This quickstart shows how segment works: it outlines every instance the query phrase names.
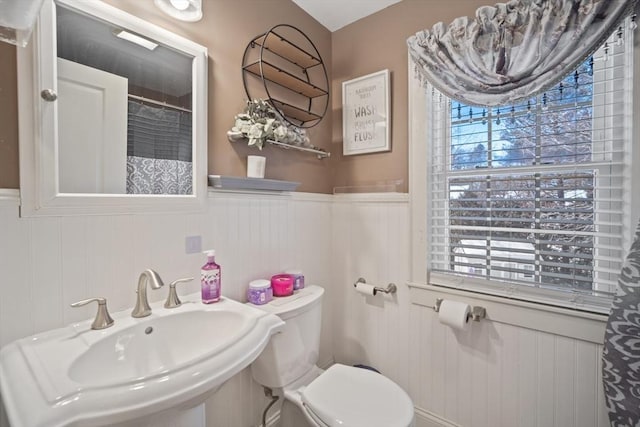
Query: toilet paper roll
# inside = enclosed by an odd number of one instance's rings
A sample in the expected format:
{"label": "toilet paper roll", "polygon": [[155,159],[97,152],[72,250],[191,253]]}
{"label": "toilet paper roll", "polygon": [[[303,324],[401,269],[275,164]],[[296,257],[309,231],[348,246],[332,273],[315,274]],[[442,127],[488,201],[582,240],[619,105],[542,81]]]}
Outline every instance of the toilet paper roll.
{"label": "toilet paper roll", "polygon": [[355,286],[356,291],[363,294],[368,295],[376,295],[376,293],[375,286],[365,283],[358,282]]}
{"label": "toilet paper roll", "polygon": [[469,326],[470,313],[471,309],[469,305],[461,302],[447,300],[443,300],[440,306],[438,319],[440,323],[447,325],[456,330],[466,330]]}

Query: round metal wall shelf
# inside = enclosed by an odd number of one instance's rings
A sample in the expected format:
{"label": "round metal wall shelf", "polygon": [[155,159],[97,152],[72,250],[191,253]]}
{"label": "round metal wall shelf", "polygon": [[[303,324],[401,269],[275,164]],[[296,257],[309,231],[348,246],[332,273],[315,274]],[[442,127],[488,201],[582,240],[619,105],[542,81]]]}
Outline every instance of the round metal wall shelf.
{"label": "round metal wall shelf", "polygon": [[243,57],[243,83],[248,99],[266,99],[288,124],[301,128],[309,128],[318,124],[326,113],[329,101],[329,85],[326,68],[316,47],[302,31],[288,24],[278,24],[265,33],[257,36],[247,45]]}

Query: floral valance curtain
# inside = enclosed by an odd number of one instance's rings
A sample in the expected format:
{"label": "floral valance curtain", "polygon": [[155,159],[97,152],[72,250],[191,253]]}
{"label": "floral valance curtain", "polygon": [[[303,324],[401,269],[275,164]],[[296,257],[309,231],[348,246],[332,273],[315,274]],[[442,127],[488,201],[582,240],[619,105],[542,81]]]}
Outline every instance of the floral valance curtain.
{"label": "floral valance curtain", "polygon": [[511,2],[478,8],[475,18],[460,17],[447,26],[442,23],[435,24],[432,29],[420,31],[408,39],[409,52],[415,63],[420,77],[426,79],[447,96],[467,104],[494,106],[505,105],[537,94],[554,85],[587,58],[622,24],[622,20],[633,11],[638,0],[512,0]]}

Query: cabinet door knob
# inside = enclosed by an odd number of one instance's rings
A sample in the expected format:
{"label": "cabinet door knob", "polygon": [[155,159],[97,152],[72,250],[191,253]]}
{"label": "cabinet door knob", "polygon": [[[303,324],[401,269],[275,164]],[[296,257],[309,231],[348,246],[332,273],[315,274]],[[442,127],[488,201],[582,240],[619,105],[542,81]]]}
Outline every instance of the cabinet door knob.
{"label": "cabinet door knob", "polygon": [[54,90],[50,89],[45,89],[41,91],[41,98],[46,101],[51,102],[57,100],[57,94]]}

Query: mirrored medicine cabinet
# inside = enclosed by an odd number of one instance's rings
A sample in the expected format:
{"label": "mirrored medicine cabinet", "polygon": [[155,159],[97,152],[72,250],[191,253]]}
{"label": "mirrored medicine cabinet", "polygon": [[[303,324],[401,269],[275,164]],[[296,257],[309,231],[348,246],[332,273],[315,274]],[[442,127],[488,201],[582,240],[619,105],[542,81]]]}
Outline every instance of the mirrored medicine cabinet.
{"label": "mirrored medicine cabinet", "polygon": [[196,211],[204,206],[207,188],[207,48],[102,2],[75,0],[45,0],[28,47],[18,49],[21,215],[107,214],[158,211]]}

